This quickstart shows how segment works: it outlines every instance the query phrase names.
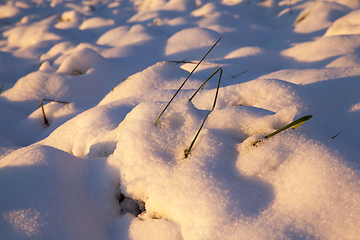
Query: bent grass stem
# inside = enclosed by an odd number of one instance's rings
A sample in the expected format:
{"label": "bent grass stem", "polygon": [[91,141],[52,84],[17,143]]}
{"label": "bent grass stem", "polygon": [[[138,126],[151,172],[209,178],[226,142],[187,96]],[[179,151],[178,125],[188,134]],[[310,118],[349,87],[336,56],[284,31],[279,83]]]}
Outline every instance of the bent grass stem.
{"label": "bent grass stem", "polygon": [[47,99],[41,99],[39,106],[39,108],[41,107],[42,112],[44,120],[44,124],[47,126],[49,126],[49,123],[46,117],[44,109],[43,104],[44,101],[53,102],[61,103],[65,104],[69,104],[69,102],[55,100]]}
{"label": "bent grass stem", "polygon": [[158,117],[155,124],[156,127],[161,117],[166,110],[169,106],[178,93],[180,91],[187,81],[197,68],[202,62],[206,57],[212,50],[221,39],[224,36],[225,32],[223,34],[213,45],[203,57],[197,64],[184,81],[178,89],[170,100],[165,107]]}
{"label": "bent grass stem", "polygon": [[205,85],[207,81],[213,77],[216,73],[220,71],[218,84],[215,96],[214,101],[212,108],[207,114],[195,136],[189,147],[189,148],[184,150],[185,158],[186,159],[190,153],[193,146],[199,134],[202,129],[204,124],[207,119],[208,115],[214,110],[216,103],[220,86],[223,70],[224,69],[220,68],[218,69],[212,73],[210,77],[204,81],[204,82],[195,92],[189,100],[189,102],[190,102],[201,88]]}

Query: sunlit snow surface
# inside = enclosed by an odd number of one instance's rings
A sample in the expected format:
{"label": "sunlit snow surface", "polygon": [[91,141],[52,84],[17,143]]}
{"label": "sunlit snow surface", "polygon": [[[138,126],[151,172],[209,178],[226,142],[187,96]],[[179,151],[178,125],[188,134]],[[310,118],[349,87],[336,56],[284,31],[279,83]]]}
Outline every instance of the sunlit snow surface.
{"label": "sunlit snow surface", "polygon": [[[360,0],[305,1],[249,0],[138,0],[100,1],[58,0],[4,1],[0,3],[0,124],[0,239],[137,239],[192,240],[209,239],[360,239]],[[187,158],[184,156],[213,103],[218,79],[218,74],[189,102],[193,93],[211,74],[216,67],[224,69],[215,109],[210,113]],[[192,75],[155,126],[156,119],[197,63],[225,31],[224,36]],[[269,139],[253,144],[298,118],[310,114],[314,117],[294,130],[289,129]],[[45,125],[42,109],[38,107],[41,99],[63,101],[67,103],[44,101],[44,111],[50,126]]]}

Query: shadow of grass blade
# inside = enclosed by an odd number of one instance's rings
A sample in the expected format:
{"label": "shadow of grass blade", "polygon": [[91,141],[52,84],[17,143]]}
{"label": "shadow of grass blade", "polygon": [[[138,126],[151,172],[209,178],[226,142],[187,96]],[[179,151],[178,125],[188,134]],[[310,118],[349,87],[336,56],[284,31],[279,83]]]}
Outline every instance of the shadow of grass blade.
{"label": "shadow of grass blade", "polygon": [[197,64],[184,81],[175,93],[163,110],[158,117],[155,124],[156,127],[161,117],[168,107],[173,100],[181,89],[185,84],[187,81],[197,68],[202,62],[206,57],[212,50],[222,38],[224,36],[225,32],[223,34],[213,45],[203,57]]}

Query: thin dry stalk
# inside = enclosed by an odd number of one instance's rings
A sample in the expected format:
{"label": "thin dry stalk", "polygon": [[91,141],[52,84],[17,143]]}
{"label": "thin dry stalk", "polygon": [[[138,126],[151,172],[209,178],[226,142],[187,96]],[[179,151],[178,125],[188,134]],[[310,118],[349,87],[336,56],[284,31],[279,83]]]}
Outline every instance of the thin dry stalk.
{"label": "thin dry stalk", "polygon": [[69,102],[55,100],[47,99],[41,99],[39,106],[40,109],[40,106],[43,114],[44,122],[44,124],[47,126],[49,126],[49,123],[46,117],[43,105],[44,100],[45,101],[50,102],[54,102],[66,104],[69,104]]}

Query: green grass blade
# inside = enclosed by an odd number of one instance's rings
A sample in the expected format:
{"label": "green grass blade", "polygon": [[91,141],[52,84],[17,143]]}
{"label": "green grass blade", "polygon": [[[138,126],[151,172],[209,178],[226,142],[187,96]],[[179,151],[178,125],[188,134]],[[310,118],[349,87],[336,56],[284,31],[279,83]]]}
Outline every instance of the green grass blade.
{"label": "green grass blade", "polygon": [[265,137],[265,138],[269,138],[291,127],[293,128],[291,129],[295,129],[296,128],[314,116],[310,115],[307,115],[307,116],[302,117],[294,121],[282,128],[266,136]]}
{"label": "green grass blade", "polygon": [[208,116],[211,112],[211,109],[207,114],[198,131],[190,145],[189,148],[184,150],[185,158],[186,159],[190,153],[193,146],[203,126]]}
{"label": "green grass blade", "polygon": [[[211,74],[210,75],[214,74],[215,72],[216,71],[217,71],[219,65],[217,65],[213,70]],[[207,81],[205,81],[200,87],[201,90],[204,88]]]}
{"label": "green grass blade", "polygon": [[[208,79],[203,82],[196,92],[196,93],[194,93],[192,97],[190,99],[192,99],[194,96],[198,91],[203,89],[205,86],[207,82],[211,77],[208,78]],[[218,65],[217,65],[212,72],[211,75],[217,70]],[[190,100],[188,100],[190,101],[192,100]]]}
{"label": "green grass blade", "polygon": [[[214,110],[218,96],[219,88],[220,88],[220,84],[222,77],[223,70],[224,69],[220,68],[216,71],[219,71],[220,69],[219,79],[217,88],[215,97],[213,105],[212,110]],[[214,75],[216,74],[215,72]]]}
{"label": "green grass blade", "polygon": [[200,90],[201,89],[202,89],[209,80],[220,71],[220,73],[218,85],[219,85],[221,80],[223,71],[222,68],[220,68],[218,69],[211,74],[201,85],[190,98],[189,101],[191,102],[192,100],[195,96]]}
{"label": "green grass blade", "polygon": [[[204,124],[209,114],[214,110],[218,96],[219,88],[220,88],[220,84],[222,76],[222,73],[223,71],[221,67],[211,74],[211,75],[202,85],[205,83],[218,72],[220,71],[219,79],[217,88],[216,93],[214,98],[214,102],[211,111],[210,109],[199,129],[190,146],[187,150],[186,148],[184,152],[185,154],[185,159],[187,158],[190,153],[193,146]],[[191,100],[199,90],[202,87],[200,86],[196,92],[193,95],[189,101],[191,101]]]}
{"label": "green grass blade", "polygon": [[224,36],[225,32],[223,34],[213,45],[203,57],[197,64],[184,81],[179,88],[175,93],[163,110],[158,117],[156,121],[155,126],[157,125],[161,117],[168,107],[173,100],[181,89],[185,84],[187,81],[197,68],[202,62],[206,57],[212,50],[222,38]]}

